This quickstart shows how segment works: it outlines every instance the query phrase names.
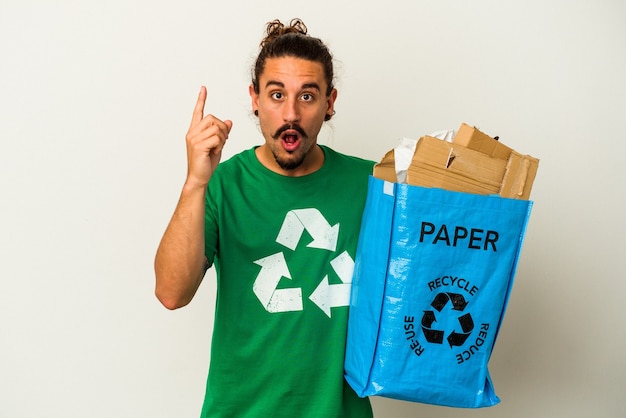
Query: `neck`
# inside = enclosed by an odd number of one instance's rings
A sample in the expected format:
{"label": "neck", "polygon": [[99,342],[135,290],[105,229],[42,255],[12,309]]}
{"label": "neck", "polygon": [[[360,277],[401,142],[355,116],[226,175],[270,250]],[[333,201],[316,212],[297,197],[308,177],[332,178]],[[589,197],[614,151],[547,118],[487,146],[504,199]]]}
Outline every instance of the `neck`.
{"label": "neck", "polygon": [[255,155],[260,163],[269,170],[281,175],[291,177],[301,177],[312,173],[318,170],[323,166],[325,158],[324,152],[316,143],[306,155],[304,159],[300,165],[292,169],[284,169],[277,163],[271,150],[265,143],[255,149]]}

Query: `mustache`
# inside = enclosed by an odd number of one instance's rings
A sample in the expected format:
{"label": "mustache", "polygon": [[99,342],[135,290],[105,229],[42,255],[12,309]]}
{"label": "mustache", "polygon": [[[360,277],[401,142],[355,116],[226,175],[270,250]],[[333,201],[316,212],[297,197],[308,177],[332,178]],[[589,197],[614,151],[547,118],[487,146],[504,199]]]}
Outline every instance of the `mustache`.
{"label": "mustache", "polygon": [[306,133],[303,128],[296,124],[285,124],[281,126],[281,127],[277,129],[276,133],[272,136],[274,140],[275,139],[278,139],[282,134],[283,133],[288,130],[294,130],[299,133],[302,137],[306,138],[308,137]]}

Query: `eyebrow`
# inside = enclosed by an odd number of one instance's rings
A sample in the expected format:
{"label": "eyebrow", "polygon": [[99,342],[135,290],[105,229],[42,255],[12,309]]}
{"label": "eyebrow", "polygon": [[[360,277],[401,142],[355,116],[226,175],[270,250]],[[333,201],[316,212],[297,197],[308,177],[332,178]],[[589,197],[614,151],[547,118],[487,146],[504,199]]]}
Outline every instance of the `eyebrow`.
{"label": "eyebrow", "polygon": [[[315,90],[321,91],[321,89],[318,83],[312,82],[314,83],[306,83],[301,86],[301,90],[310,89],[317,89]],[[277,86],[283,88],[285,87],[284,83],[283,83],[279,81],[272,80],[268,80],[265,86],[266,88],[272,86]]]}

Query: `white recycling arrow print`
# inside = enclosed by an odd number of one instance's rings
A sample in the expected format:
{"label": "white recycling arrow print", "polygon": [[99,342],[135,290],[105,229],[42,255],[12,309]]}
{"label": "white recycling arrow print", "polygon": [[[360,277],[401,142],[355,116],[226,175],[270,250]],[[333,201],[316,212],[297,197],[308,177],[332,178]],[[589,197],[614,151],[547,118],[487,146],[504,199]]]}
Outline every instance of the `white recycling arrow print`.
{"label": "white recycling arrow print", "polygon": [[[300,287],[279,289],[277,287],[282,278],[292,279],[283,253],[281,252],[254,261],[261,269],[253,285],[253,291],[266,310],[271,313],[295,311],[303,311],[302,289]],[[321,213],[316,208],[290,210],[286,215],[277,237],[276,242],[295,252],[305,229],[313,239],[306,247],[336,252],[340,224],[331,226]],[[338,284],[330,284],[326,274],[309,298],[314,303],[331,319],[331,308],[349,306],[354,259],[345,251],[330,262],[333,269],[342,282]]]}
{"label": "white recycling arrow print", "polygon": [[350,302],[350,296],[352,276],[354,269],[354,262],[346,250],[337,257],[331,261],[331,265],[342,282],[339,284],[329,284],[327,274],[322,280],[314,292],[310,295],[309,299],[315,303],[319,308],[323,310],[330,319],[331,315],[331,308],[335,307],[348,306]]}
{"label": "white recycling arrow print", "polygon": [[277,289],[278,284],[283,276],[291,280],[291,276],[286,263],[283,253],[280,252],[253,262],[261,266],[261,270],[256,279],[253,285],[253,291],[268,312],[272,313],[294,311],[300,311],[303,309],[302,298],[302,292],[300,288]]}
{"label": "white recycling arrow print", "polygon": [[314,208],[303,209],[293,210],[287,213],[280,231],[279,232],[276,242],[292,250],[295,250],[305,229],[313,237],[313,241],[306,246],[335,252],[339,230],[339,224],[331,226],[321,213]]}

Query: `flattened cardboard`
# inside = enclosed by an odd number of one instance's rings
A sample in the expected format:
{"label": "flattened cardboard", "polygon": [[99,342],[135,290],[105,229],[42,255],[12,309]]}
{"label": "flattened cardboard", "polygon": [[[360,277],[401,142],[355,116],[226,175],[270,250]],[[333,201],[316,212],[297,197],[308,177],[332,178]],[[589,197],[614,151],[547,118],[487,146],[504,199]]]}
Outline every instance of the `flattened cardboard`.
{"label": "flattened cardboard", "polygon": [[513,150],[495,139],[485,134],[478,129],[465,123],[462,123],[453,140],[454,143],[480,152],[496,158],[507,160]]}
{"label": "flattened cardboard", "polygon": [[407,183],[412,185],[428,187],[436,187],[456,191],[485,194],[494,194],[499,192],[506,168],[506,161],[488,156],[488,155],[429,136],[424,136],[418,141],[411,165],[407,173]]}
{"label": "flattened cardboard", "polygon": [[539,160],[533,157],[512,151],[508,161],[506,171],[499,194],[503,197],[526,200],[530,198],[531,189],[538,169]]}
{"label": "flattened cardboard", "polygon": [[[422,137],[417,143],[411,164],[407,171],[406,183],[417,186],[442,188],[448,190],[479,194],[498,194],[503,197],[528,200],[538,168],[539,160],[528,155],[523,155],[468,124],[463,123],[451,143],[429,136]],[[397,182],[394,157],[394,150],[390,150],[374,168],[374,177],[393,182]]]}

